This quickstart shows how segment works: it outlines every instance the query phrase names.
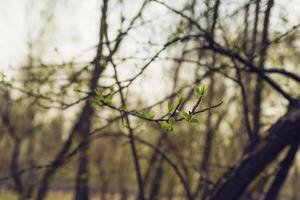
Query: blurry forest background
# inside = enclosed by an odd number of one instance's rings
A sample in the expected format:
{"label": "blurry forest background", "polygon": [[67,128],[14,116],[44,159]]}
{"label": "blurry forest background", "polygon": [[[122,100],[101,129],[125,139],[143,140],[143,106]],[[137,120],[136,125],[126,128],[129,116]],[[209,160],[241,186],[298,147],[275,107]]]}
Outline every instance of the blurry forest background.
{"label": "blurry forest background", "polygon": [[300,0],[279,1],[275,0],[100,0],[81,1],[77,0],[0,0],[0,102],[0,200],[24,199],[65,199],[86,200],[93,199],[110,200],[115,199],[162,200],[193,199],[210,200],[300,200],[300,158],[297,152],[300,140]]}

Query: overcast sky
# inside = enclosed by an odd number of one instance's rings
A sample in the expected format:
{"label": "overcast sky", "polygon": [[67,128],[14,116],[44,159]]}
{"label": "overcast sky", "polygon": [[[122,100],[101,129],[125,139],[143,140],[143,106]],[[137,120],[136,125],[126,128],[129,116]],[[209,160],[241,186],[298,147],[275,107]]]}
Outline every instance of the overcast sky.
{"label": "overcast sky", "polygon": [[[52,33],[48,36],[49,48],[49,57],[52,53],[52,59],[57,56],[54,52],[54,48],[59,49],[59,53],[64,58],[78,55],[81,52],[91,47],[97,43],[98,24],[99,14],[99,0],[89,0],[85,1],[77,0],[53,0],[49,1],[45,0],[0,0],[0,64],[1,68],[11,65],[20,64],[26,55],[27,51],[27,43],[29,39],[29,35],[35,35],[42,27],[43,19],[40,15],[45,9],[45,2],[58,2],[53,4],[54,12],[53,26],[48,30]],[[299,12],[300,6],[300,0],[284,0],[278,1],[274,0],[276,5],[280,5],[283,7],[276,7],[276,15],[281,15],[290,20],[291,24],[300,22],[300,16]],[[118,8],[114,7],[114,1],[111,1],[111,8],[114,13],[119,12]],[[159,14],[157,8],[152,10],[154,16]],[[139,7],[138,3],[129,4],[134,7]],[[185,1],[181,0],[177,3],[180,4]],[[232,1],[237,4],[242,1]],[[235,7],[234,3],[232,3],[231,7]],[[127,0],[130,3],[135,1]],[[138,0],[134,2],[143,2]],[[228,0],[222,2],[228,2]]]}
{"label": "overcast sky", "polygon": [[[9,74],[14,71],[9,66],[16,67],[23,64],[28,54],[28,41],[32,40],[36,40],[37,36],[43,31],[45,32],[42,43],[42,57],[44,61],[55,62],[65,62],[76,56],[78,61],[91,61],[95,54],[95,49],[91,48],[98,42],[98,29],[100,4],[100,0],[9,0],[0,0],[0,71],[4,71]],[[146,42],[150,39],[159,43],[163,41],[168,33],[166,28],[173,23],[174,18],[170,17],[162,6],[151,4],[145,13],[144,18],[150,18],[157,17],[163,26],[156,26],[158,29],[152,28],[148,30],[137,30],[131,34],[125,51],[120,53],[127,54],[137,52],[143,57],[142,50],[135,47],[135,43],[129,41],[132,37],[135,41],[142,41]],[[279,23],[282,24],[282,21],[272,21],[272,28],[279,31],[283,31],[300,22],[300,0],[285,0],[275,1],[276,8],[273,13],[276,19],[287,19],[289,22],[284,26],[275,26]],[[147,71],[156,75],[148,79],[153,81],[143,83],[148,85],[142,89],[150,93],[156,92],[164,87],[160,86],[163,79],[161,73],[161,69],[154,65]],[[117,29],[118,25],[114,16],[120,13],[120,8],[114,0],[110,0],[110,4],[109,19],[111,20],[109,24],[113,29]],[[125,0],[127,7],[125,7],[125,13],[131,18],[142,2],[142,0]],[[222,5],[226,4],[221,14],[225,14],[242,5],[244,1],[238,0],[223,0]],[[187,1],[183,0],[174,1],[169,0],[173,7],[179,7]],[[45,18],[51,17],[51,10],[53,10],[53,17],[45,29]],[[128,70],[123,72],[125,77],[129,73]]]}

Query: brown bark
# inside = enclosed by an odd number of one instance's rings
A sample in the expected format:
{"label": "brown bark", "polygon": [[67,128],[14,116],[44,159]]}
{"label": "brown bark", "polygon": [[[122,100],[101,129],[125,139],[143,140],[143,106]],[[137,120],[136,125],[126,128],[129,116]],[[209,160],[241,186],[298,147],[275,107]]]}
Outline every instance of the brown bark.
{"label": "brown bark", "polygon": [[[34,127],[30,127],[27,134],[29,135],[28,138],[29,142],[27,151],[27,155],[28,163],[30,167],[34,167],[35,165],[35,154],[34,156],[35,148],[35,138]],[[25,181],[26,187],[25,197],[28,199],[31,199],[32,197],[32,192],[33,194],[36,178],[36,172],[34,171],[29,171]]]}
{"label": "brown bark", "polygon": [[285,148],[289,145],[300,139],[299,131],[300,129],[300,107],[298,103],[290,106],[290,107],[286,114],[277,121],[273,126],[269,128],[268,132],[268,136],[262,140],[258,143],[250,154],[246,155],[239,165],[229,172],[228,171],[227,176],[222,178],[216,186],[213,193],[211,195],[210,200],[234,200],[239,198],[251,182],[274,160],[282,151]]}
{"label": "brown bark", "polygon": [[[88,185],[89,177],[89,167],[88,169],[89,161],[88,154],[87,152],[89,148],[89,142],[84,147],[79,149],[78,169],[76,177],[76,181],[75,198],[77,200],[89,200],[89,189]],[[103,0],[102,11],[101,10],[102,15],[100,24],[99,45],[98,43],[97,54],[94,63],[94,69],[91,80],[90,84],[90,88],[93,93],[97,87],[97,83],[104,68],[100,63],[102,56],[104,35],[106,31],[106,20],[107,4],[108,0]],[[94,109],[90,100],[88,100],[85,108],[89,111],[88,115],[80,122],[81,127],[78,132],[79,136],[79,143],[84,142],[88,136],[90,132],[91,125],[91,121],[94,114]]]}
{"label": "brown bark", "polygon": [[153,177],[151,186],[150,190],[149,199],[158,199],[158,196],[160,192],[162,179],[164,174],[164,172],[163,165],[164,161],[161,157],[158,164],[158,165],[155,172],[154,177]]}
{"label": "brown bark", "polygon": [[[203,159],[200,166],[201,172],[201,177],[205,179],[209,179],[209,172],[210,174],[209,168],[209,164],[211,157],[211,153],[213,145],[214,131],[212,120],[212,111],[210,110],[209,109],[208,114],[206,121],[206,129],[207,127],[205,138],[205,146],[202,159]],[[210,78],[209,97],[208,95],[209,101],[209,105],[207,106],[211,106],[214,98],[214,92],[215,94],[214,87],[214,76],[211,76]],[[205,198],[207,195],[208,189],[209,189],[207,184],[203,184],[205,185],[202,185],[202,198]]]}
{"label": "brown bark", "polygon": [[[262,101],[263,81],[261,77],[257,76],[255,88],[254,93],[254,101],[253,122],[253,133],[258,137],[260,129],[261,120],[261,116],[262,106],[261,108]],[[262,38],[260,52],[259,51],[260,58],[258,66],[260,69],[264,69],[264,67],[266,59],[268,47],[268,37],[270,20],[271,12],[274,2],[273,0],[268,0],[267,7],[265,12],[265,16],[263,26]]]}
{"label": "brown bark", "polygon": [[[69,137],[53,161],[50,168],[47,169],[42,178],[40,182],[40,186],[37,195],[37,200],[43,200],[45,197],[48,190],[50,180],[56,172],[58,168],[62,165],[65,157],[73,142],[73,139],[76,134],[79,134],[81,138],[85,138],[85,136],[89,133],[91,122],[93,116],[94,110],[92,106],[92,99],[88,98],[80,114],[78,119],[73,128]],[[88,162],[87,153],[88,145],[84,145],[86,146],[80,150],[79,157],[79,164],[76,182],[76,192],[75,199],[79,199],[81,200],[88,199],[88,167],[87,169]],[[91,79],[90,84],[90,89],[92,92],[96,90],[98,80],[104,69],[104,68],[100,63],[103,47],[104,30],[105,26],[105,20],[106,16],[104,13],[101,20],[100,37],[96,57],[94,63],[94,68]],[[105,8],[105,12],[106,12],[107,0],[103,0],[104,4],[103,9]],[[85,163],[81,163],[82,160]]]}
{"label": "brown bark", "polygon": [[278,195],[288,175],[288,173],[290,169],[294,162],[295,157],[299,146],[299,142],[295,142],[297,143],[292,144],[285,158],[282,162],[280,168],[275,177],[266,195],[265,200],[276,200],[278,197]]}
{"label": "brown bark", "polygon": [[20,196],[23,196],[23,191],[24,189],[21,178],[18,172],[19,172],[19,163],[20,151],[21,143],[20,139],[16,138],[14,142],[14,145],[12,154],[11,158],[12,158],[10,166],[12,178],[13,178],[15,189]]}
{"label": "brown bark", "polygon": [[54,175],[64,162],[64,159],[70,148],[73,142],[73,139],[75,135],[76,134],[82,130],[83,128],[84,123],[85,125],[87,124],[82,122],[88,120],[91,115],[92,111],[91,103],[92,103],[90,98],[89,100],[87,100],[77,121],[69,137],[55,157],[55,158],[52,162],[51,167],[46,170],[42,177],[40,181],[36,199],[39,200],[43,200],[46,196],[47,192],[49,188],[49,184]]}

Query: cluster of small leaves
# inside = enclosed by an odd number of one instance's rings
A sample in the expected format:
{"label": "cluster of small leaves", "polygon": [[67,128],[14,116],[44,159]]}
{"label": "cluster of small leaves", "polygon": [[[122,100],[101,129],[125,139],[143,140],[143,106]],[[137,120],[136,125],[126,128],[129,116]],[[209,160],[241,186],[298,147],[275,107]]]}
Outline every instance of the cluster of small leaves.
{"label": "cluster of small leaves", "polygon": [[194,93],[197,97],[201,98],[199,97],[202,97],[206,94],[207,90],[207,86],[205,85],[201,86],[195,86],[194,89]]}
{"label": "cluster of small leaves", "polygon": [[183,97],[180,95],[178,95],[178,100],[177,105],[173,103],[169,103],[168,106],[168,111],[167,116],[168,114],[171,118],[175,113],[176,115],[176,112],[181,104],[182,104],[183,100]]}
{"label": "cluster of small leaves", "polygon": [[200,122],[199,121],[198,119],[194,117],[192,112],[190,111],[186,112],[185,110],[184,112],[181,113],[183,114],[181,114],[184,119],[189,122],[196,123]]}
{"label": "cluster of small leaves", "polygon": [[[173,117],[175,117],[178,110],[183,101],[183,97],[179,95],[179,99],[177,105],[173,103],[169,104],[168,105],[168,114],[169,118],[167,121],[163,121],[160,125],[163,131],[167,132],[173,130],[173,126],[177,120],[178,121],[180,120]],[[195,86],[194,89],[194,93],[198,100],[197,104],[195,106],[197,107],[201,100],[205,95],[207,91],[207,87],[204,85],[200,86]],[[198,123],[200,121],[193,115],[195,114],[194,112],[195,110],[191,111],[187,111],[189,112],[184,111],[180,112],[182,119],[188,122],[194,123]]]}
{"label": "cluster of small leaves", "polygon": [[163,121],[160,125],[161,125],[162,130],[166,132],[174,130],[173,129],[173,125],[175,124],[176,120],[174,117],[175,116],[177,111],[179,107],[182,103],[183,101],[183,97],[180,95],[178,95],[178,100],[177,105],[173,103],[169,103],[168,105],[168,109],[167,116],[169,116],[168,120],[167,121]]}
{"label": "cluster of small leaves", "polygon": [[171,103],[169,103],[168,106],[168,114],[172,113],[175,107],[175,105]]}
{"label": "cluster of small leaves", "polygon": [[108,105],[112,105],[112,101],[114,93],[114,88],[109,86],[108,91],[103,89],[97,89],[95,92],[95,104],[99,106],[103,105],[104,104]]}
{"label": "cluster of small leaves", "polygon": [[[166,114],[162,117],[158,119],[154,119],[154,115],[148,110],[144,110],[140,112],[134,112],[126,111],[122,109],[115,108],[112,104],[113,95],[116,94],[113,87],[97,89],[95,92],[95,104],[99,106],[107,105],[122,112],[127,112],[130,114],[145,120],[157,122],[161,127],[163,131],[168,132],[173,130],[174,124],[178,121],[184,120],[191,123],[198,123],[199,121],[195,116],[197,107],[198,107],[202,99],[205,95],[207,91],[207,88],[204,84],[203,86],[194,86],[194,93],[198,100],[194,107],[191,111],[185,112],[187,111],[180,111],[183,100],[183,98],[180,94],[176,103],[168,103],[168,110]],[[180,115],[182,117],[176,117]]]}
{"label": "cluster of small leaves", "polygon": [[174,117],[170,117],[168,121],[165,121],[161,123],[161,127],[163,130],[164,131],[171,131],[173,130],[173,126],[176,121]]}

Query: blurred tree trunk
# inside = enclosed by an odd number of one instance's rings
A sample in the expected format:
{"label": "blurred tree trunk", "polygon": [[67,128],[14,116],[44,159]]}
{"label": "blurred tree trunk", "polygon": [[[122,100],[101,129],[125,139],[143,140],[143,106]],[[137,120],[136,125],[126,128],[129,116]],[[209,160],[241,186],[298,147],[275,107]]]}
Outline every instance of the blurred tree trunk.
{"label": "blurred tree trunk", "polygon": [[[88,154],[89,144],[88,144],[79,149],[78,156],[78,169],[76,177],[76,188],[75,199],[78,200],[88,200],[89,198],[89,183],[88,185],[89,177],[89,159]],[[78,141],[83,142],[85,140],[88,135],[90,131],[90,122],[84,122],[88,124],[86,124],[84,130],[81,131],[83,132],[79,132],[80,136]],[[93,110],[90,114],[91,117],[93,112]]]}
{"label": "blurred tree trunk", "polygon": [[82,131],[82,130],[86,130],[86,127],[82,127],[90,124],[90,122],[92,114],[92,104],[91,99],[88,99],[85,104],[81,113],[71,133],[71,134],[53,161],[50,168],[49,167],[43,175],[41,181],[40,181],[36,199],[41,200],[45,199],[47,192],[49,188],[49,184],[51,179],[54,175],[58,168],[63,164],[63,160],[68,151],[72,144],[74,135]]}
{"label": "blurred tree trunk", "polygon": [[[202,157],[202,161],[200,165],[200,169],[201,177],[205,180],[209,180],[209,172],[210,174],[209,167],[209,162],[211,158],[211,153],[213,145],[213,139],[214,135],[212,120],[212,111],[210,110],[209,109],[206,121],[206,128],[205,141],[204,145],[205,145]],[[212,104],[214,97],[214,78],[212,75],[210,78],[210,83],[208,97],[209,107],[213,105]],[[201,199],[204,199],[207,195],[208,189],[209,189],[207,184],[203,184],[199,184],[201,185],[202,195]]]}
{"label": "blurred tree trunk", "polygon": [[[53,176],[58,168],[63,164],[63,160],[73,142],[73,137],[78,134],[81,143],[89,135],[91,123],[92,118],[94,113],[94,109],[92,105],[93,100],[89,97],[86,101],[77,121],[74,126],[69,137],[57,155],[52,163],[52,166],[46,171],[41,180],[39,189],[37,195],[37,200],[43,200],[45,197],[48,190],[50,180]],[[86,143],[83,148],[80,148],[79,155],[77,177],[76,176],[75,200],[89,200],[88,181],[89,174],[88,169],[88,156],[87,151],[90,144]],[[94,61],[94,69],[92,73],[92,77],[90,81],[90,89],[93,93],[97,87],[98,81],[104,69],[104,68],[100,63],[101,57],[102,59],[103,42],[106,25],[107,0],[103,0],[102,15],[100,25],[99,43],[97,49],[97,53],[96,57]]]}
{"label": "blurred tree trunk", "polygon": [[12,107],[12,100],[9,91],[5,91],[3,98],[5,100],[4,107],[5,108],[4,112],[1,117],[2,119],[3,124],[7,127],[7,131],[13,142],[13,147],[11,156],[10,167],[10,173],[12,177],[14,184],[14,188],[20,199],[24,198],[24,185],[23,185],[21,177],[19,173],[19,162],[20,152],[22,141],[17,132],[16,128],[13,124],[12,113],[13,112]]}
{"label": "blurred tree trunk", "polygon": [[175,190],[175,181],[173,177],[170,177],[168,182],[167,189],[167,200],[173,200],[175,195],[174,196]]}
{"label": "blurred tree trunk", "polygon": [[159,162],[156,168],[156,170],[152,179],[152,183],[150,189],[149,199],[154,200],[154,199],[158,199],[159,194],[161,189],[161,184],[163,177],[164,172],[163,165],[164,161],[163,158],[160,157]]}
{"label": "blurred tree trunk", "polygon": [[280,168],[275,177],[266,195],[265,200],[274,200],[278,199],[278,197],[280,190],[282,187],[288,175],[288,173],[291,167],[294,162],[297,151],[299,146],[299,142],[297,141],[296,143],[292,144],[285,158],[281,163]]}
{"label": "blurred tree trunk", "polygon": [[[101,200],[106,200],[107,198],[108,191],[109,185],[109,177],[106,170],[105,169],[104,167],[105,165],[104,161],[105,162],[103,154],[100,154],[98,158],[97,156],[97,161],[96,161],[99,177],[100,190],[100,194]],[[105,150],[104,153],[105,155]]]}
{"label": "blurred tree trunk", "polygon": [[[260,69],[264,69],[264,66],[266,61],[268,46],[269,41],[268,38],[269,32],[269,28],[271,12],[274,2],[273,0],[268,0],[264,18],[262,36],[261,45],[259,49],[259,61],[258,66]],[[262,78],[258,75],[257,76],[256,83],[254,91],[254,102],[253,121],[253,130],[254,134],[258,137],[260,130],[261,121],[262,101],[263,82]],[[257,7],[259,7],[259,1],[257,1]],[[254,140],[256,141],[258,138]]]}
{"label": "blurred tree trunk", "polygon": [[[212,111],[208,109],[208,112],[206,120],[206,128],[205,141],[204,145],[205,145],[202,157],[202,161],[200,165],[200,170],[201,176],[204,180],[208,180],[209,178],[209,160],[210,162],[214,134],[213,136],[214,131],[212,119]],[[212,2],[211,0],[207,0],[207,14],[206,18],[207,22],[207,29],[209,32],[212,38],[214,37],[215,28],[218,20],[219,13],[220,0],[216,0],[213,2],[212,9],[210,9]],[[215,77],[213,73],[209,78],[210,84],[209,83],[208,94],[208,107],[211,107],[213,105],[213,101],[215,97]],[[209,188],[207,183],[198,185],[201,187],[202,194],[201,195],[201,199],[202,199],[206,198]],[[214,68],[216,63],[216,56],[214,53],[212,56],[211,67]],[[211,18],[209,14],[210,12],[209,10],[213,11],[212,12],[212,16]],[[203,182],[200,179],[199,183]]]}
{"label": "blurred tree trunk", "polygon": [[11,162],[10,166],[11,172],[12,177],[14,182],[16,192],[18,193],[21,199],[23,198],[23,194],[24,190],[22,189],[24,189],[21,178],[19,172],[19,160],[20,154],[21,142],[19,138],[15,138],[14,141],[14,145],[12,154],[11,159],[12,159]]}
{"label": "blurred tree trunk", "polygon": [[248,155],[246,155],[239,165],[227,173],[227,175],[220,179],[219,184],[216,185],[214,191],[211,195],[210,200],[237,200],[242,194],[250,183],[281,153],[283,149],[290,145],[299,140],[300,120],[300,103],[298,98],[298,103],[292,104],[286,114],[282,117],[275,123],[269,128],[267,137],[260,141]]}
{"label": "blurred tree trunk", "polygon": [[[35,148],[35,141],[36,143],[35,136],[34,128],[31,124],[31,126],[28,131],[27,136],[28,134],[28,142],[27,153],[27,157],[29,168],[33,168],[35,165],[35,154],[34,156]],[[36,178],[36,174],[35,171],[31,170],[32,171],[29,171],[27,176],[26,179],[26,191],[25,195],[26,199],[30,199],[32,198],[32,194],[34,190]],[[34,117],[34,112],[32,111],[30,111],[30,120],[32,121]]]}
{"label": "blurred tree trunk", "polygon": [[122,186],[124,187],[121,187],[121,191],[120,196],[121,196],[121,200],[128,200],[128,192],[126,188],[127,187]]}
{"label": "blurred tree trunk", "polygon": [[[88,156],[89,142],[84,147],[79,149],[78,169],[76,177],[76,183],[75,200],[89,200],[89,188],[88,184],[89,178],[89,168],[88,170],[89,160]],[[106,20],[107,4],[108,0],[103,0],[101,15],[102,14],[100,25],[100,38],[95,61],[95,65],[90,87],[91,91],[94,92],[97,87],[97,83],[104,68],[100,65],[100,61],[102,57],[103,43],[104,35],[106,31]],[[79,143],[84,142],[89,135],[91,126],[91,121],[94,114],[94,109],[91,101],[87,101],[86,108],[88,111],[87,115],[81,123],[82,125],[78,132],[79,136]]]}
{"label": "blurred tree trunk", "polygon": [[101,185],[100,192],[101,190],[101,200],[106,200],[107,199],[108,189],[107,182],[103,181]]}
{"label": "blurred tree trunk", "polygon": [[[143,187],[146,188],[148,187],[149,179],[151,175],[155,168],[156,167],[154,167],[157,162],[158,158],[159,160],[159,156],[157,152],[158,151],[153,151],[147,163],[148,163],[148,166],[143,176]],[[165,134],[161,134],[161,135],[158,139],[156,143],[156,145],[159,149],[162,145],[162,143],[165,136],[163,135]],[[139,193],[137,197],[140,195]]]}

